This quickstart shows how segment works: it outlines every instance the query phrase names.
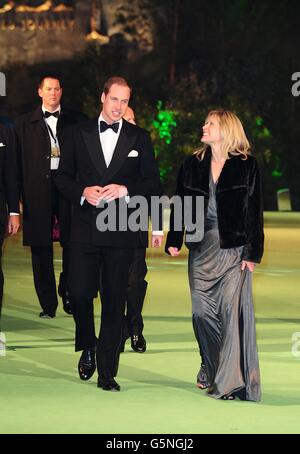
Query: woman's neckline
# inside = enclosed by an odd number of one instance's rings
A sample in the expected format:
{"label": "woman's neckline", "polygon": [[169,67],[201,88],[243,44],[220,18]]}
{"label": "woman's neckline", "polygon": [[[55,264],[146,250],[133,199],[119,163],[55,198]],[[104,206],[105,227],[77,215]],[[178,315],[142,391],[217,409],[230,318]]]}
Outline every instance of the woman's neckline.
{"label": "woman's neckline", "polygon": [[222,162],[220,161],[213,161],[213,159],[211,159],[210,168],[211,178],[214,185],[217,185],[218,182],[222,173],[227,160],[226,157],[223,163],[222,167],[217,179],[215,180],[217,181],[214,181],[212,169],[212,163],[215,162]]}

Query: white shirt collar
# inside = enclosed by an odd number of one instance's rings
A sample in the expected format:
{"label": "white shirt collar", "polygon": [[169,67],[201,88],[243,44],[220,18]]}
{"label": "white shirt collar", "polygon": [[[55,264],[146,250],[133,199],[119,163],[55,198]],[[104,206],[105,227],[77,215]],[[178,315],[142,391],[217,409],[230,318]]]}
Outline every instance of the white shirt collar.
{"label": "white shirt collar", "polygon": [[[45,111],[49,111],[50,110],[46,109],[44,105],[42,105],[42,110],[45,115]],[[61,110],[61,105],[59,105],[57,109],[54,111],[59,111],[60,114]]]}

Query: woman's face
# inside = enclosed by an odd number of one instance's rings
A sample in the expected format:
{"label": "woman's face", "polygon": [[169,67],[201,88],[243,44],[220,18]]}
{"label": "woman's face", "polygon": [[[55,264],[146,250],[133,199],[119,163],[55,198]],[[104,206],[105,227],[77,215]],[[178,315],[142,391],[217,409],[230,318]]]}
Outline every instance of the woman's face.
{"label": "woman's face", "polygon": [[207,118],[205,123],[203,127],[203,134],[201,140],[202,142],[210,145],[213,144],[219,143],[223,140],[221,136],[219,121],[218,117],[216,115],[212,115]]}

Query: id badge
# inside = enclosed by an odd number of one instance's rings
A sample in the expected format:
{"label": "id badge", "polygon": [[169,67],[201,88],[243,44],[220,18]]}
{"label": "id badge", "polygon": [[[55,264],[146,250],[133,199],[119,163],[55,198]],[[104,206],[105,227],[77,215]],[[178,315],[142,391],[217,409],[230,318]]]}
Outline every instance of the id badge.
{"label": "id badge", "polygon": [[60,157],[60,151],[58,147],[56,146],[52,146],[51,151],[51,157]]}
{"label": "id badge", "polygon": [[51,157],[51,170],[57,170],[59,165],[60,158],[58,157]]}

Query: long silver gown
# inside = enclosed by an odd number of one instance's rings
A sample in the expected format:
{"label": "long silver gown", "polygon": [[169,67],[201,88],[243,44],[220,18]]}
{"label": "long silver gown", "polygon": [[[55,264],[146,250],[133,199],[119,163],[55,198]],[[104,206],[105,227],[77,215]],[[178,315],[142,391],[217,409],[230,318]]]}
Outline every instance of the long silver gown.
{"label": "long silver gown", "polygon": [[207,215],[204,228],[204,237],[196,250],[190,251],[189,258],[189,276],[192,304],[193,325],[196,338],[198,342],[201,356],[206,369],[209,386],[207,394],[212,397],[219,398],[233,393],[242,400],[259,401],[261,396],[260,385],[260,376],[256,343],[255,322],[252,295],[252,273],[248,270],[241,271],[241,259],[243,248],[220,249],[216,200],[216,185],[210,175],[210,192]]}

